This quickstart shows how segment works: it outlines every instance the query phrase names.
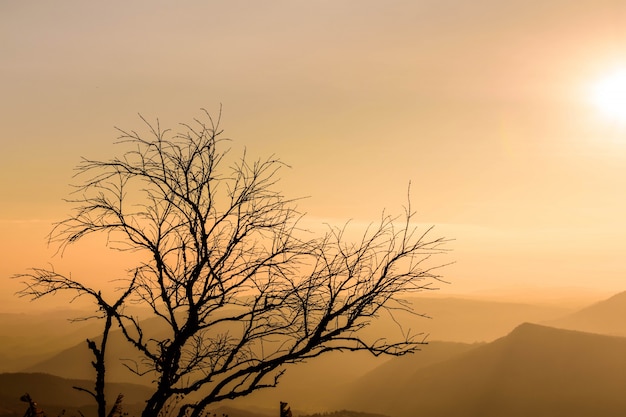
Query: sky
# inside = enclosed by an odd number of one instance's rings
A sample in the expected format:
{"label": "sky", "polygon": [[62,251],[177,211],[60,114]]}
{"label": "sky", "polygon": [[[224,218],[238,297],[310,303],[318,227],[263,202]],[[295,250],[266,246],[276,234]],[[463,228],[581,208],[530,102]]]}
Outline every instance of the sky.
{"label": "sky", "polygon": [[[83,156],[102,160],[115,155],[116,128],[143,130],[138,114],[169,128],[201,116],[201,107],[216,115],[222,107],[222,127],[236,149],[261,157],[275,154],[292,167],[283,173],[280,185],[286,196],[307,197],[298,204],[310,225],[351,223],[356,229],[378,219],[382,211],[401,214],[409,183],[412,205],[422,226],[434,225],[433,234],[454,239],[441,263],[456,262],[444,270],[443,294],[532,294],[556,297],[572,291],[609,294],[626,290],[626,116],[614,107],[626,103],[626,95],[610,95],[626,89],[626,83],[614,82],[626,68],[626,2],[615,0],[451,0],[185,1],[23,1],[0,1],[0,257],[0,303],[29,307],[13,295],[19,283],[8,278],[31,267],[49,266],[92,280],[106,280],[118,273],[99,241],[87,242],[60,257],[45,239],[53,224],[68,215],[73,169]],[[597,98],[602,84],[605,97]]]}

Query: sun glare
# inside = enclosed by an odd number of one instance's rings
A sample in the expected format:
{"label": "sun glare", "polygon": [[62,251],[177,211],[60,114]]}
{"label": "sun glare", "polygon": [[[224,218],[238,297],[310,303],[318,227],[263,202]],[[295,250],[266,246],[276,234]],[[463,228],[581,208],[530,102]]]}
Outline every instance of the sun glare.
{"label": "sun glare", "polygon": [[626,69],[614,72],[598,80],[592,87],[592,99],[595,106],[606,116],[617,122],[626,124]]}

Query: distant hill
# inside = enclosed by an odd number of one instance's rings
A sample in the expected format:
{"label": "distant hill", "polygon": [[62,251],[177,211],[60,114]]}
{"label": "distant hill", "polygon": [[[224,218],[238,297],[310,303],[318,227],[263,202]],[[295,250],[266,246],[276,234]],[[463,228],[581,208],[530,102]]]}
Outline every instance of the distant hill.
{"label": "distant hill", "polygon": [[389,357],[375,357],[367,352],[330,352],[316,358],[286,367],[286,371],[276,388],[263,389],[229,403],[240,409],[253,410],[270,414],[277,415],[279,401],[285,401],[289,403],[295,415],[308,414],[335,411],[334,405],[336,396],[368,372],[389,360]]}
{"label": "distant hill", "polygon": [[[502,353],[491,346],[499,346],[526,328],[536,328],[531,325],[518,326],[525,321],[543,322],[565,316],[575,316],[586,310],[593,310],[593,306],[573,314],[571,309],[538,305],[470,300],[457,298],[419,297],[410,300],[418,313],[425,313],[433,318],[428,318],[402,313],[396,318],[404,324],[401,329],[390,317],[383,315],[380,321],[366,330],[372,338],[391,331],[423,332],[431,335],[426,339],[431,342],[416,354],[398,358],[381,357],[375,358],[365,352],[325,355],[289,368],[277,388],[260,391],[228,404],[251,413],[272,415],[278,401],[288,401],[299,415],[331,411],[344,408],[402,417],[416,414],[420,408],[413,404],[413,397],[419,399],[420,407],[436,412],[439,407],[440,392],[451,395],[459,381],[465,381],[468,387],[460,387],[456,394],[470,402],[470,394],[485,384],[494,384],[499,389],[508,385],[486,379],[483,385],[475,383],[486,378],[485,373],[494,372],[497,366],[490,363],[498,355],[508,358],[513,350]],[[27,372],[44,372],[68,378],[93,380],[94,372],[90,364],[92,357],[83,340],[96,336],[98,332],[84,335],[78,343],[26,368]],[[150,384],[151,376],[141,379],[130,373],[117,358],[128,358],[134,354],[118,332],[114,332],[110,339],[107,376],[112,381]],[[469,356],[490,350],[494,351],[478,361],[486,365],[473,368]],[[542,341],[535,341],[530,334],[518,341],[522,345],[529,345],[528,352],[532,352],[535,345],[541,346]],[[160,331],[156,321],[146,321],[151,334],[158,335]],[[543,350],[558,358],[559,352],[549,344]],[[448,368],[449,364],[462,358],[469,361]],[[553,364],[548,360],[544,370],[549,373]],[[608,313],[619,317],[621,313],[614,308]],[[450,396],[443,402],[442,409],[446,411]],[[465,366],[473,370],[458,374]],[[421,392],[429,393],[427,398],[422,398]],[[550,335],[560,330],[550,329]],[[494,341],[510,332],[507,337]],[[473,379],[463,379],[472,374]],[[481,394],[489,397],[488,391]],[[603,302],[596,305],[610,305]],[[570,348],[565,344],[562,349]]]}
{"label": "distant hill", "polygon": [[[422,313],[431,318],[420,317],[408,314],[398,314],[399,321],[404,323],[404,330],[410,329],[414,332],[424,332],[430,341],[444,341],[468,343],[483,342],[490,342],[507,334],[519,325],[525,322],[532,322],[536,323],[556,319],[576,311],[570,307],[560,307],[551,305],[477,300],[460,298],[430,297],[412,297],[409,300],[417,313]],[[373,326],[372,331],[377,332],[386,327],[395,327],[394,323],[383,316],[379,326]]]}
{"label": "distant hill", "polygon": [[[454,352],[454,342],[450,345],[435,343],[439,341],[460,341],[472,343],[476,341],[491,341],[506,334],[525,321],[550,319],[561,316],[571,310],[538,305],[469,300],[454,298],[428,297],[415,297],[410,300],[418,313],[425,313],[433,318],[428,318],[403,313],[398,315],[398,321],[403,323],[402,329],[388,316],[382,315],[379,322],[366,329],[373,340],[393,332],[397,335],[409,330],[412,334],[423,332],[430,335],[427,339],[430,343],[414,355],[393,359],[399,371],[404,371],[403,361],[410,361],[414,357],[417,363],[428,364],[437,357],[442,361]],[[234,403],[236,407],[249,409],[253,407],[274,408],[278,401],[289,401],[297,409],[304,413],[333,411],[337,393],[354,383],[368,372],[392,359],[388,357],[374,357],[367,352],[328,354],[288,368],[277,388],[259,391]],[[97,332],[86,335],[75,345],[21,370],[27,372],[42,372],[56,375],[66,378],[93,379],[94,371],[90,364],[92,356],[83,339],[97,337]],[[152,377],[139,378],[128,371],[118,358],[133,358],[134,352],[116,330],[110,335],[108,351],[109,356],[107,374],[110,381],[150,384]],[[155,321],[145,322],[152,334],[158,334],[159,330]],[[465,343],[457,344],[457,348],[465,349]]]}
{"label": "distant hill", "polygon": [[[423,347],[419,352],[391,359],[365,375],[350,386],[345,388],[347,393],[355,398],[359,397],[364,393],[374,393],[380,390],[383,385],[390,384],[397,386],[402,386],[410,382],[410,380],[419,370],[433,365],[439,363],[447,361],[464,353],[483,345],[481,344],[469,344],[449,342],[432,342]],[[339,402],[334,406],[341,407],[343,403]]]}
{"label": "distant hill", "polygon": [[84,340],[88,336],[95,334],[99,331],[102,325],[95,320],[71,323],[69,319],[93,314],[90,312],[82,312],[74,310],[56,310],[43,312],[38,311],[23,313],[0,313],[0,372],[16,372],[45,359]]}
{"label": "distant hill", "polygon": [[[95,379],[95,371],[91,364],[93,358],[93,354],[88,348],[86,342],[81,342],[68,349],[65,349],[59,353],[45,360],[28,367],[21,371],[31,373],[47,373],[65,378],[91,380]],[[118,382],[139,383],[149,384],[150,378],[142,378],[134,374],[127,369],[119,358],[127,358],[131,357],[137,361],[138,356],[121,340],[119,332],[115,332],[109,340],[107,351],[109,357],[106,364],[107,368],[107,380]]]}
{"label": "distant hill", "polygon": [[[27,408],[27,404],[18,399],[27,392],[49,416],[59,415],[62,410],[66,410],[69,415],[80,409],[86,415],[95,415],[95,403],[91,396],[72,388],[73,386],[77,386],[90,389],[94,386],[92,381],[65,379],[47,374],[35,373],[1,373],[0,378],[0,416],[23,416]],[[111,406],[119,393],[124,395],[123,403],[124,411],[136,416],[151,393],[151,389],[144,386],[131,384],[110,383],[107,387],[107,401]]]}
{"label": "distant hill", "polygon": [[292,410],[299,415],[323,412],[327,413],[347,407],[340,399],[350,392],[354,392],[357,397],[359,392],[368,392],[368,381],[397,380],[411,375],[410,371],[449,359],[478,345],[448,342],[432,342],[421,347],[420,351],[400,357],[375,357],[366,352],[333,352],[287,369],[287,371],[276,388],[258,391],[249,396],[234,401],[233,405],[238,408],[255,409],[268,413],[275,408],[279,401],[287,401],[292,406]]}
{"label": "distant hill", "polygon": [[562,318],[545,322],[546,325],[565,329],[578,330],[587,332],[621,336],[626,336],[626,322],[624,319],[626,316],[626,292],[621,292],[605,300],[596,303],[588,307]]}
{"label": "distant hill", "polygon": [[[23,417],[28,405],[19,398],[24,394],[28,392],[48,417],[67,415],[65,416],[96,415],[96,409],[92,399],[89,395],[74,389],[73,386],[90,388],[94,384],[90,381],[65,379],[46,374],[34,373],[5,373],[0,375],[0,417]],[[108,387],[107,403],[110,408],[120,392],[124,395],[123,404],[123,411],[128,417],[139,416],[147,399],[152,391],[145,386],[130,384],[110,383]],[[214,408],[209,408],[206,413],[206,417],[272,417],[278,415],[279,403],[275,402],[274,407],[265,409],[256,407],[240,408],[227,405],[219,405]],[[345,410],[310,415],[294,409],[293,413],[294,417],[304,416],[311,417],[387,417],[382,415]]]}
{"label": "distant hill", "polygon": [[[83,340],[70,347],[50,356],[46,359],[25,368],[20,371],[31,373],[35,372],[51,374],[65,378],[93,380],[95,376],[95,371],[91,364],[93,356],[84,339],[88,338],[98,341],[102,339],[98,332],[93,332],[84,336]],[[139,361],[140,357],[125,339],[120,330],[112,330],[109,336],[107,348],[107,379],[111,381],[150,385],[154,376],[150,374],[140,377],[129,371],[123,364],[131,364],[130,360]],[[143,322],[145,334],[160,337],[160,323],[158,319],[148,319]]]}
{"label": "distant hill", "polygon": [[[403,331],[422,332],[432,341],[449,341],[462,342],[491,341],[506,334],[522,322],[547,320],[562,316],[570,310],[538,305],[467,300],[455,298],[438,298],[419,297],[410,299],[417,312],[427,314],[433,318],[427,318],[405,313],[398,313],[398,321],[404,324],[402,329],[388,316],[382,315],[379,321],[365,330],[373,340],[391,332],[390,337],[401,336]],[[10,367],[10,371],[41,372],[56,375],[66,378],[93,379],[94,371],[90,364],[92,356],[84,341],[87,337],[98,339],[99,323],[95,321],[88,327],[81,327],[78,322],[75,329],[78,334],[73,333],[69,340],[74,341],[73,345],[51,352],[42,344],[39,348],[48,353],[46,358],[19,368]],[[142,383],[150,384],[151,378],[138,378],[125,368],[119,358],[138,359],[133,350],[123,339],[118,331],[113,331],[110,337],[108,352],[110,358],[107,371],[110,380],[119,382]],[[361,370],[359,376],[381,364],[386,358],[373,359],[367,355],[355,357],[344,355],[342,362],[352,364],[350,369]],[[317,378],[322,386],[328,385],[320,371],[315,377],[315,369],[323,368],[324,358],[312,368],[313,374],[307,368],[303,372],[287,371],[310,381]],[[45,339],[52,337],[57,328],[56,322],[47,327],[39,325],[33,333]],[[159,334],[157,320],[148,320],[143,323],[151,334]],[[20,338],[15,327],[2,330],[9,333],[3,337]],[[332,380],[342,383],[348,381],[338,375]],[[330,360],[328,369],[337,369],[337,365]],[[36,352],[35,346],[30,342],[28,352]],[[353,372],[344,367],[343,375]],[[17,350],[25,343],[15,345]]]}
{"label": "distant hill", "polygon": [[408,377],[390,377],[360,382],[361,386],[370,386],[366,389],[346,395],[343,405],[347,408],[402,417],[421,415],[432,417],[456,416],[463,417],[531,416],[535,417],[562,416],[574,417],[593,416],[622,416],[626,407],[624,391],[626,384],[626,338],[614,337],[553,328],[531,324],[522,324],[508,335],[491,343],[470,350],[451,359],[425,367],[407,369]]}

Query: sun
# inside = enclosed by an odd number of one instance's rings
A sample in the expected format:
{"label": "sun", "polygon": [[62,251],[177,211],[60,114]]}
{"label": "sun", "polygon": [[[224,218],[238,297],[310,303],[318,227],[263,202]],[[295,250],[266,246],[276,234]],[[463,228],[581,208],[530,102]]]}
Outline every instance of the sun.
{"label": "sun", "polygon": [[609,74],[599,79],[592,87],[592,102],[602,114],[616,122],[622,123],[626,124],[626,69],[622,69]]}

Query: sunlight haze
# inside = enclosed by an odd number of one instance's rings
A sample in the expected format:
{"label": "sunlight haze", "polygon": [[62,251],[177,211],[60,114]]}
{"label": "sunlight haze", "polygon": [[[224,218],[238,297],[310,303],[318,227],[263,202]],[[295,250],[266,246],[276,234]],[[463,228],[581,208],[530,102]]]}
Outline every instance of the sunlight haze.
{"label": "sunlight haze", "polygon": [[322,230],[324,223],[363,226],[379,219],[381,211],[402,214],[410,182],[411,201],[421,225],[435,227],[432,233],[454,239],[441,263],[456,262],[445,269],[440,293],[555,298],[587,294],[593,301],[626,289],[626,72],[626,2],[607,0],[498,1],[494,0],[346,1],[132,1],[93,2],[60,0],[55,2],[9,1],[0,3],[0,126],[0,187],[0,242],[2,286],[0,310],[35,307],[13,295],[19,284],[8,277],[32,267],[53,265],[56,269],[100,281],[120,278],[132,258],[102,249],[102,242],[92,240],[70,248],[62,258],[45,240],[53,224],[68,215],[73,169],[82,157],[105,159],[116,155],[117,128],[146,131],[137,113],[170,129],[201,115],[201,107],[216,115],[222,105],[221,126],[237,154],[245,148],[251,158],[275,155],[291,167],[283,171],[278,186],[288,197],[308,197],[297,203],[311,229]]}

